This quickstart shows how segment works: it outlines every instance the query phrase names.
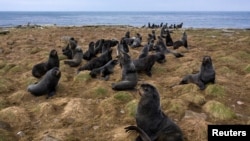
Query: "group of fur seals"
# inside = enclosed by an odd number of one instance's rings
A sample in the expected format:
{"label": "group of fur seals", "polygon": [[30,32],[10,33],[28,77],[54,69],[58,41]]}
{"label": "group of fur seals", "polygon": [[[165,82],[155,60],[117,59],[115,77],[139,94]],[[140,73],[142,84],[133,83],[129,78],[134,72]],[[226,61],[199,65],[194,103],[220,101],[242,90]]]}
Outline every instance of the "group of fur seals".
{"label": "group of fur seals", "polygon": [[102,53],[102,55],[98,57],[92,59],[88,62],[82,66],[78,68],[78,74],[80,71],[87,70],[93,70],[93,69],[101,67],[111,60],[112,60],[112,49],[107,50],[106,52]]}
{"label": "group of fur seals", "polygon": [[74,55],[72,59],[68,60],[65,60],[64,63],[69,65],[71,67],[76,67],[80,65],[82,61],[83,57],[83,52],[81,48],[80,47],[76,47],[74,51]]}
{"label": "group of fur seals", "polygon": [[183,57],[184,55],[180,53],[173,51],[167,48],[163,40],[160,36],[158,36],[158,40],[155,46],[155,50],[158,52],[160,52],[166,54],[170,54],[168,53],[172,54],[177,58]]}
{"label": "group of fur seals", "polygon": [[139,73],[140,72],[145,72],[150,78],[152,75],[152,71],[151,73],[152,68],[155,63],[155,62],[162,63],[166,62],[165,55],[162,53],[157,53],[149,55],[148,55],[144,57],[143,57],[133,60],[133,63],[135,67],[137,72]]}
{"label": "group of fur seals", "polygon": [[187,75],[183,78],[179,84],[181,85],[184,84],[193,83],[197,85],[200,89],[200,90],[204,90],[206,88],[205,85],[209,83],[215,83],[215,76],[216,74],[213,66],[211,57],[209,56],[204,56],[202,62],[201,67],[199,72],[195,74],[191,74]]}
{"label": "group of fur seals", "polygon": [[[164,54],[171,53],[177,57],[183,57],[182,54],[171,51],[166,47],[173,45],[175,50],[181,45],[175,45],[180,41],[184,47],[188,48],[187,41],[187,35],[185,31],[183,34],[182,39],[174,43],[173,42],[169,32],[166,32],[166,36],[164,35],[158,36],[158,40],[155,46],[153,45],[156,38],[153,30],[148,39],[148,44],[144,45],[138,58],[134,60],[130,57],[129,52],[128,43],[133,47],[140,47],[142,39],[139,33],[135,38],[131,39],[128,31],[119,43],[115,40],[106,40],[102,39],[97,41],[96,43],[90,41],[88,50],[84,53],[81,49],[77,47],[77,42],[74,38],[70,38],[69,42],[65,49],[62,50],[64,55],[66,55],[69,60],[65,60],[64,63],[73,67],[80,66],[82,59],[88,60],[89,62],[78,68],[78,71],[88,70],[92,71],[88,74],[93,78],[96,78],[99,74],[105,80],[109,80],[109,75],[113,73],[115,67],[119,62],[122,70],[121,75],[121,81],[112,84],[112,89],[118,91],[134,89],[138,82],[138,72],[144,71],[148,76],[152,76],[151,70],[155,62],[162,63],[166,61]],[[126,132],[135,131],[140,134],[136,139],[136,141],[183,141],[183,134],[180,128],[161,110],[160,103],[160,97],[156,88],[150,84],[145,83],[140,86],[139,94],[142,95],[137,108],[136,117],[136,126],[132,125],[132,126],[125,127]],[[59,59],[56,50],[52,50],[47,62],[35,65],[32,70],[33,77],[43,77],[39,82],[29,85],[27,89],[33,96],[39,96],[47,94],[47,98],[51,97],[55,94],[58,83],[61,77],[61,72],[59,69]],[[201,90],[205,90],[205,85],[209,83],[215,83],[215,72],[212,64],[212,60],[210,56],[204,56],[201,67],[200,72],[196,74],[190,74],[184,77],[179,84],[183,84],[194,83],[198,85]],[[112,51],[111,47],[117,45],[117,55],[119,60],[112,60]],[[149,55],[150,46],[154,46],[155,53]],[[97,53],[103,53],[98,57],[96,57]],[[163,38],[167,41],[165,45]]]}
{"label": "group of fur seals", "polygon": [[136,139],[136,141],[183,141],[183,134],[181,130],[178,125],[171,120],[161,109],[160,104],[160,98],[159,94],[157,90],[153,85],[147,83],[141,84],[139,89],[139,93],[141,97],[139,102],[138,105],[135,120],[136,118],[136,126],[132,125],[132,126],[125,127],[126,132],[132,131],[136,131],[139,135]]}
{"label": "group of fur seals", "polygon": [[107,81],[109,79],[109,75],[113,73],[113,71],[114,67],[118,64],[118,60],[110,60],[109,62],[102,66],[98,68],[96,68],[90,71],[92,72],[89,73],[92,78],[95,78],[99,75],[101,75],[102,78]]}
{"label": "group of fur seals", "polygon": [[77,45],[77,41],[72,37],[71,37],[68,42],[67,46],[63,49],[62,48],[63,55],[67,56],[68,60],[65,60],[64,63],[65,64],[69,65],[71,67],[76,67],[80,65],[82,61],[83,57],[83,53],[82,49],[78,46]]}
{"label": "group of fur seals", "polygon": [[67,56],[68,59],[73,59],[74,53],[77,46],[77,42],[72,36],[68,41],[68,43],[66,47],[62,49],[63,55]]}

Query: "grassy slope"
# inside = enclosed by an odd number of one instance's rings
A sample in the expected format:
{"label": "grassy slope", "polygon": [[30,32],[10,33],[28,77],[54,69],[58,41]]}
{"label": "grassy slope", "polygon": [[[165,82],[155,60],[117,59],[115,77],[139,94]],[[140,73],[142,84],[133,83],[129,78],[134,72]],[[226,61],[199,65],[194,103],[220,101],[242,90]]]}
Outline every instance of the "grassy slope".
{"label": "grassy slope", "polygon": [[[14,134],[22,130],[25,134],[20,140],[40,140],[46,138],[54,138],[71,141],[76,140],[134,140],[135,134],[126,134],[123,128],[128,125],[135,124],[134,116],[135,110],[139,97],[136,91],[129,91],[119,92],[111,90],[111,83],[120,80],[121,74],[121,70],[118,65],[115,68],[115,73],[111,76],[109,81],[105,81],[96,79],[92,79],[88,76],[88,72],[81,72],[80,75],[76,75],[76,68],[71,68],[63,64],[64,57],[61,51],[65,44],[60,38],[64,36],[73,36],[78,40],[78,44],[82,47],[84,51],[87,49],[89,42],[98,40],[102,38],[109,39],[115,38],[119,40],[124,35],[126,31],[130,31],[133,37],[138,31],[143,37],[143,43],[145,45],[148,33],[151,33],[151,29],[143,29],[127,27],[99,27],[63,28],[51,27],[42,29],[12,29],[10,33],[6,35],[0,35],[0,76],[0,120],[9,122],[13,129]],[[139,75],[139,84],[145,82],[155,85],[158,89],[161,95],[161,102],[162,108],[169,117],[175,120],[183,130],[188,140],[206,140],[206,124],[243,124],[250,123],[250,99],[248,95],[250,88],[250,32],[242,30],[234,30],[234,32],[224,32],[220,29],[187,29],[188,39],[190,48],[189,52],[182,47],[176,51],[184,53],[185,57],[178,59],[168,53],[167,58],[166,64],[155,64],[152,71],[153,75],[151,78],[143,74]],[[39,62],[47,60],[48,54],[51,49],[56,49],[61,59],[60,68],[62,72],[62,76],[60,80],[57,93],[52,99],[46,100],[45,97],[34,97],[26,91],[27,85],[37,81],[31,74],[31,70],[33,65]],[[216,85],[211,85],[204,91],[198,90],[196,86],[192,84],[170,88],[170,86],[179,82],[183,76],[189,73],[196,72],[199,70],[203,55],[209,55],[212,57],[216,72]],[[172,35],[173,40],[177,40],[181,37],[183,30],[177,30]],[[130,55],[135,58],[139,53],[141,48],[136,49],[130,49]],[[201,114],[192,116],[189,118],[184,114],[188,111],[194,111]],[[158,28],[155,32],[158,36],[160,32]],[[206,115],[207,118],[200,118],[200,115]],[[237,104],[237,101],[244,102],[242,105]],[[115,51],[112,56],[115,57]],[[84,60],[82,64],[87,63]]]}

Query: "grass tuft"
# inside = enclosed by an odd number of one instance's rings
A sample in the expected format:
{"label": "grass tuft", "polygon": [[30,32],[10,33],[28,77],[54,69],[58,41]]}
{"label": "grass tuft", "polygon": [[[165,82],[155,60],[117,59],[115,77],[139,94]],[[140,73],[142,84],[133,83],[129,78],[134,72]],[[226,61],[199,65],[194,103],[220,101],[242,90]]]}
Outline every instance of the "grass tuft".
{"label": "grass tuft", "polygon": [[212,100],[210,101],[209,101],[203,106],[203,110],[209,114],[211,116],[216,119],[223,120],[230,120],[234,118],[235,117],[235,113],[229,108],[227,107],[223,104],[219,102]]}
{"label": "grass tuft", "polygon": [[218,97],[222,97],[225,96],[225,88],[224,87],[217,84],[213,84],[215,85],[208,85],[205,91],[206,96],[207,95],[210,95]]}
{"label": "grass tuft", "polygon": [[131,101],[132,100],[132,96],[130,95],[131,94],[123,91],[121,91],[117,93],[114,95],[114,98],[120,101],[125,103]]}

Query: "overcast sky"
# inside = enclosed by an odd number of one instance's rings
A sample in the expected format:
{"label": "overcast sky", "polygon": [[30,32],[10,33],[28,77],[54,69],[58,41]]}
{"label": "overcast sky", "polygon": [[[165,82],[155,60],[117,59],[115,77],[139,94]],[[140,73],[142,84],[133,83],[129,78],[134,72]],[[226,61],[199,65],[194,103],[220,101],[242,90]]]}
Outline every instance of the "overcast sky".
{"label": "overcast sky", "polygon": [[0,0],[1,7],[0,11],[250,11],[250,0]]}

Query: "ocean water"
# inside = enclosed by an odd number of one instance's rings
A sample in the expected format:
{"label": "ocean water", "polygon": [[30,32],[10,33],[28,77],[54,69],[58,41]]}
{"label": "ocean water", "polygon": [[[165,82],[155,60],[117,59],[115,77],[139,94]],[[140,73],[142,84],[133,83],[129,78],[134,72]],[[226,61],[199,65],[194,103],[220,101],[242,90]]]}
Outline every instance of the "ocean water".
{"label": "ocean water", "polygon": [[250,28],[250,11],[248,12],[0,12],[0,27],[11,27],[19,25],[27,25],[28,21],[32,24],[45,25],[50,25],[55,24],[58,26],[73,26],[96,25],[128,25],[133,26],[140,27],[149,23],[160,24],[161,22],[170,24],[178,24],[183,22],[183,28],[191,28],[189,27],[198,28],[237,28],[241,29],[246,28]]}

